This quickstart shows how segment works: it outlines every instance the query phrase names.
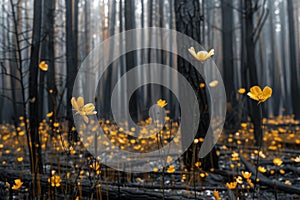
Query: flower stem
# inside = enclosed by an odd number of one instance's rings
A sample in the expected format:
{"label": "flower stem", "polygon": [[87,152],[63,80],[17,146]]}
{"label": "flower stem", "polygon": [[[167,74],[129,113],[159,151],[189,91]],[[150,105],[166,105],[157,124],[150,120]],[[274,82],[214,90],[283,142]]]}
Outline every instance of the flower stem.
{"label": "flower stem", "polygon": [[254,195],[256,190],[258,174],[259,160],[259,154],[261,150],[263,142],[263,138],[262,123],[262,109],[261,104],[257,104],[258,108],[259,116],[258,114],[259,120],[259,127],[258,131],[260,131],[256,134],[258,134],[258,144],[256,164],[256,171],[255,175],[254,188],[253,198],[254,200]]}

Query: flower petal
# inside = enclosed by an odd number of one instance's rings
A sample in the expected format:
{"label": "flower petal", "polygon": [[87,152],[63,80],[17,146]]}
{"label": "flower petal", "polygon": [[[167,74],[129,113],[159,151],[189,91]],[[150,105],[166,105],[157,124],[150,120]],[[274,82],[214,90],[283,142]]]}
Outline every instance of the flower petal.
{"label": "flower petal", "polygon": [[250,92],[247,93],[247,94],[251,99],[255,99],[253,100],[259,101],[259,100],[258,96]]}
{"label": "flower petal", "polygon": [[197,55],[195,50],[194,47],[190,47],[188,50],[191,54],[192,55],[197,59]]}
{"label": "flower petal", "polygon": [[84,105],[84,98],[83,97],[79,97],[77,99],[77,103],[80,110]]}
{"label": "flower petal", "polygon": [[84,105],[82,109],[82,111],[86,113],[86,114],[91,113],[94,111],[95,107],[92,103],[87,103],[89,104]]}
{"label": "flower petal", "polygon": [[272,93],[272,89],[270,87],[266,86],[263,90],[263,95],[267,100],[270,96],[271,98]]}
{"label": "flower petal", "polygon": [[72,97],[71,102],[71,104],[76,111],[80,110],[79,109],[77,102],[75,98],[76,97]]}
{"label": "flower petal", "polygon": [[260,87],[258,86],[254,86],[250,88],[250,91],[253,95],[257,95],[255,96],[262,94],[262,91]]}

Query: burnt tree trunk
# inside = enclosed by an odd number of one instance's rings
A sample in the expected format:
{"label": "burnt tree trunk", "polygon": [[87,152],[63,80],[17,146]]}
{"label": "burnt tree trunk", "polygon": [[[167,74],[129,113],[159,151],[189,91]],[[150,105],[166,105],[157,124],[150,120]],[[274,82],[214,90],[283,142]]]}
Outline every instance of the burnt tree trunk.
{"label": "burnt tree trunk", "polygon": [[291,76],[291,92],[292,98],[293,114],[294,112],[296,118],[300,118],[300,110],[299,97],[298,93],[300,88],[299,87],[300,81],[298,77],[299,77],[299,72],[297,69],[299,63],[297,62],[296,49],[295,32],[294,11],[294,7],[293,6],[294,2],[293,0],[289,0],[287,1],[288,5],[288,15],[289,41],[289,46],[290,50],[289,52],[290,58]]}
{"label": "burnt tree trunk", "polygon": [[232,7],[233,1],[231,0],[223,0],[222,3],[222,42],[223,64],[223,70],[224,78],[227,100],[227,111],[225,125],[225,129],[230,132],[234,132],[238,130],[240,123],[241,114],[236,112],[240,112],[240,109],[236,107],[238,106],[236,96],[236,92],[234,88],[233,73],[234,75],[233,65],[234,67],[233,58],[233,19],[233,11]]}
{"label": "burnt tree trunk", "polygon": [[[175,0],[176,26],[176,30],[187,35],[188,36],[199,42],[201,38],[200,27],[201,18],[200,13],[200,6],[199,1],[195,0]],[[200,74],[199,74],[195,68],[182,58],[178,58],[178,70],[190,83],[196,93],[199,104],[199,112],[201,113],[200,122],[196,136],[196,138],[202,137],[204,138],[209,126],[210,121],[208,108],[207,95],[204,89],[199,87],[199,84],[204,81]],[[198,156],[200,148],[199,143],[196,145],[192,144],[184,154],[184,162],[188,170],[192,170],[194,166],[194,162],[198,162],[199,158]],[[217,162],[218,160],[214,148],[205,158],[201,160],[203,164],[202,166],[204,169],[217,168]]]}
{"label": "burnt tree trunk", "polygon": [[[73,87],[74,82],[76,77],[77,69],[77,47],[78,27],[77,29],[78,23],[78,0],[66,0],[66,50],[67,72],[67,117],[69,125],[69,129],[70,131],[74,124],[72,114],[72,107],[70,102],[72,97]],[[69,141],[71,142],[76,141],[78,140],[78,136],[76,132],[72,133],[71,134],[69,130]]]}
{"label": "burnt tree trunk", "polygon": [[38,122],[38,104],[39,100],[38,97],[38,89],[37,85],[38,81],[38,67],[40,44],[40,40],[41,18],[42,2],[38,0],[35,0],[34,3],[33,31],[31,49],[30,60],[29,83],[29,95],[30,101],[29,99],[30,127],[30,134],[32,154],[31,157],[31,171],[33,178],[33,195],[35,196],[40,195],[39,174],[43,173],[43,169],[41,151],[41,147],[39,138],[38,127],[39,123]]}
{"label": "burnt tree trunk", "polygon": [[[245,12],[245,17],[243,23],[242,38],[244,39],[244,43],[243,56],[243,69],[244,85],[247,89],[255,85],[258,85],[257,70],[257,66],[255,58],[255,51],[254,32],[253,19],[255,11],[254,6],[252,1],[244,0],[243,3],[243,9]],[[254,126],[254,134],[257,145],[261,145],[263,141],[262,138],[262,133],[260,125],[261,124],[261,120],[259,116],[259,109],[256,101],[251,100],[249,103],[249,115]]]}

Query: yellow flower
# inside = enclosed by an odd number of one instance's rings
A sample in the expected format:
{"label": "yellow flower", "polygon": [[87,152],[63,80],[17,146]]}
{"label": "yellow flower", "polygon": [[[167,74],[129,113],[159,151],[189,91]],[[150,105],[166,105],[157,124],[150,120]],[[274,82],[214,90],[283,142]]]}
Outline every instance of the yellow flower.
{"label": "yellow flower", "polygon": [[221,200],[220,195],[219,197],[219,193],[216,189],[213,191],[213,195],[215,198],[215,200]]}
{"label": "yellow flower", "polygon": [[240,88],[238,91],[239,94],[244,94],[246,91],[246,89],[244,88]]}
{"label": "yellow flower", "polygon": [[241,176],[239,176],[236,178],[236,182],[240,184],[244,183],[243,182],[243,180]]}
{"label": "yellow flower", "polygon": [[17,160],[18,162],[22,162],[23,161],[23,157],[18,157]]}
{"label": "yellow flower", "polygon": [[48,117],[52,117],[53,116],[53,112],[50,112],[45,115]]}
{"label": "yellow flower", "polygon": [[295,158],[294,161],[296,162],[300,162],[300,156],[299,156]]}
{"label": "yellow flower", "polygon": [[209,52],[205,51],[198,51],[197,54],[194,48],[194,47],[191,47],[188,49],[191,54],[192,55],[199,61],[203,62],[210,58],[213,54],[214,56],[214,49],[211,49]]}
{"label": "yellow flower", "polygon": [[212,81],[209,83],[210,88],[211,86],[212,88],[217,86],[218,85],[218,81],[216,80]]}
{"label": "yellow flower", "polygon": [[48,182],[52,184],[50,185],[53,187],[60,187],[61,181],[61,177],[57,175],[54,175],[50,178],[48,178]]}
{"label": "yellow flower", "polygon": [[167,170],[167,173],[174,173],[175,171],[175,167],[172,165],[170,165]]}
{"label": "yellow flower", "polygon": [[283,161],[279,158],[274,158],[273,161],[274,165],[278,166],[282,165]]}
{"label": "yellow flower", "polygon": [[267,171],[266,168],[265,168],[261,166],[259,166],[258,169],[259,172],[264,173]]}
{"label": "yellow flower", "polygon": [[45,61],[41,61],[39,64],[39,68],[43,71],[47,71],[48,70],[48,66]]}
{"label": "yellow flower", "polygon": [[17,190],[22,186],[23,182],[21,182],[21,179],[15,179],[14,181],[14,185],[12,187],[13,190]]}
{"label": "yellow flower", "polygon": [[259,103],[265,102],[267,99],[271,97],[272,93],[272,89],[270,87],[266,86],[263,90],[258,86],[254,86],[250,88],[250,92],[247,93],[247,95],[251,98],[255,100]]}
{"label": "yellow flower", "polygon": [[157,105],[162,108],[166,106],[167,104],[165,100],[160,99],[157,101]]}
{"label": "yellow flower", "polygon": [[249,187],[254,187],[254,185],[251,180],[252,179],[247,179],[247,183],[251,186]]}
{"label": "yellow flower", "polygon": [[229,189],[235,189],[237,185],[237,182],[229,182],[231,183],[226,183],[226,187]]}
{"label": "yellow flower", "polygon": [[97,113],[94,109],[95,109],[95,106],[91,103],[87,103],[89,104],[84,105],[84,101],[83,97],[78,97],[76,101],[76,99],[74,96],[71,100],[71,103],[74,109],[77,111],[76,114],[80,114],[83,118],[86,123],[90,122],[89,121],[88,117],[85,115],[93,115]]}
{"label": "yellow flower", "polygon": [[100,168],[100,164],[98,162],[94,162],[88,166],[91,166],[89,167],[96,171],[96,174],[100,175],[99,174],[101,173]]}
{"label": "yellow flower", "polygon": [[246,172],[242,171],[242,175],[245,179],[249,179],[251,177],[252,173],[250,172]]}
{"label": "yellow flower", "polygon": [[199,86],[200,88],[204,88],[205,87],[205,83],[200,83]]}

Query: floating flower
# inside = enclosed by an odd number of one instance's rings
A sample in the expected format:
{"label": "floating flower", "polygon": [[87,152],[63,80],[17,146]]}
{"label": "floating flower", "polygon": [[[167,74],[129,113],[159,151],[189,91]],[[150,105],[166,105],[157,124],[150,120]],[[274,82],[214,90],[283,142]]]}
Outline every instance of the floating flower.
{"label": "floating flower", "polygon": [[284,183],[287,185],[292,185],[291,181],[290,180],[286,180]]}
{"label": "floating flower", "polygon": [[62,181],[60,176],[56,175],[54,175],[50,178],[48,178],[48,182],[52,184],[50,185],[53,187],[60,187],[61,181]]}
{"label": "floating flower", "polygon": [[264,173],[268,170],[267,169],[261,166],[259,166],[258,169],[259,172]]}
{"label": "floating flower", "polygon": [[41,61],[39,64],[39,68],[43,71],[47,71],[48,69],[48,63],[47,65],[45,61]]}
{"label": "floating flower", "polygon": [[157,102],[157,105],[162,108],[166,106],[167,104],[166,100],[159,99]]}
{"label": "floating flower", "polygon": [[242,175],[245,179],[249,179],[251,177],[252,173],[250,172],[246,172],[242,171]]}
{"label": "floating flower", "polygon": [[247,179],[247,183],[248,183],[250,187],[254,187],[254,185],[251,180],[252,179]]}
{"label": "floating flower", "polygon": [[174,173],[175,171],[175,167],[172,165],[170,165],[167,170],[167,173]]}
{"label": "floating flower", "polygon": [[214,56],[214,49],[211,49],[209,52],[205,51],[198,51],[197,54],[194,48],[194,47],[191,47],[188,49],[191,54],[192,55],[199,61],[203,62],[210,58],[213,54]]}
{"label": "floating flower", "polygon": [[296,162],[300,162],[300,156],[299,156],[295,158],[294,161]]}
{"label": "floating flower", "polygon": [[15,179],[14,181],[14,185],[12,187],[13,190],[17,190],[22,186],[23,182],[21,182],[21,179]]}
{"label": "floating flower", "polygon": [[75,110],[77,111],[76,114],[80,114],[83,118],[86,123],[90,122],[89,121],[88,117],[85,115],[93,115],[97,113],[98,112],[94,110],[95,108],[94,104],[90,103],[84,105],[84,101],[83,97],[79,97],[78,96],[77,101],[75,97],[72,97],[71,102],[72,105]]}
{"label": "floating flower", "polygon": [[241,176],[239,176],[236,178],[236,182],[240,184],[244,183],[243,182],[243,180]]}
{"label": "floating flower", "polygon": [[226,187],[229,189],[235,189],[237,185],[237,182],[229,182],[231,183],[226,183]]}
{"label": "floating flower", "polygon": [[205,83],[200,83],[199,86],[200,88],[204,88],[205,87]]}
{"label": "floating flower", "polygon": [[272,93],[272,89],[270,87],[266,86],[263,90],[258,86],[254,86],[250,88],[250,92],[247,93],[247,95],[251,98],[255,100],[259,103],[265,102],[267,99],[271,97]]}
{"label": "floating flower", "polygon": [[220,195],[219,197],[219,193],[216,189],[213,191],[213,195],[215,199],[216,200],[221,200]]}
{"label": "floating flower", "polygon": [[278,166],[282,165],[283,162],[282,159],[278,158],[274,158],[273,161],[274,165]]}
{"label": "floating flower", "polygon": [[246,91],[246,89],[244,88],[240,88],[238,91],[239,94],[244,94]]}
{"label": "floating flower", "polygon": [[22,162],[23,161],[23,157],[18,157],[17,160],[18,162]]}
{"label": "floating flower", "polygon": [[210,88],[211,86],[212,88],[217,86],[219,82],[216,80],[212,81],[209,83]]}
{"label": "floating flower", "polygon": [[53,112],[50,112],[45,115],[48,117],[52,117],[53,116]]}

